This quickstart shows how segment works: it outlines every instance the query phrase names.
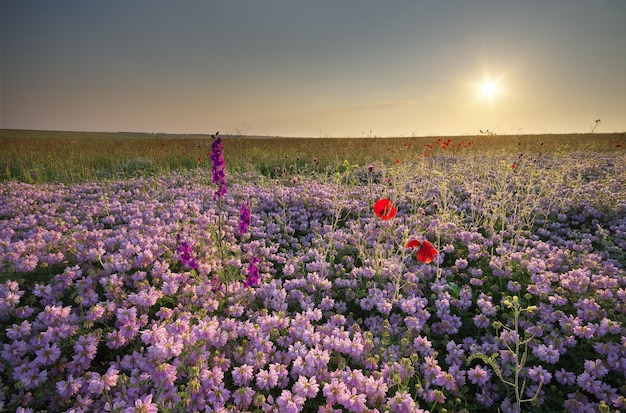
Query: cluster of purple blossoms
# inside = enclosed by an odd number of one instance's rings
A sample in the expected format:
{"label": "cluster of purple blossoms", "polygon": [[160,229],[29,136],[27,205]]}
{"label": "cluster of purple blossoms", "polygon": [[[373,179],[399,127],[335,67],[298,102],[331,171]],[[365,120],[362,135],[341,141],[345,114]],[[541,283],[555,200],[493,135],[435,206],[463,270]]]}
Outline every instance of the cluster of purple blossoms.
{"label": "cluster of purple blossoms", "polygon": [[249,228],[251,220],[251,214],[247,202],[242,202],[240,210],[240,215],[238,227],[239,233],[243,235]]}
{"label": "cluster of purple blossoms", "polygon": [[185,268],[190,269],[198,269],[198,264],[192,254],[192,249],[190,245],[185,241],[181,241],[181,237],[180,234],[177,234],[177,240],[179,244],[176,251],[180,262],[182,263]]}
{"label": "cluster of purple blossoms", "polygon": [[259,277],[258,266],[259,260],[257,257],[253,257],[249,263],[247,279],[244,283],[244,287],[252,287],[257,285],[259,281]]}
{"label": "cluster of purple blossoms", "polygon": [[222,198],[226,193],[225,161],[223,154],[223,144],[220,136],[216,136],[211,146],[211,152],[210,157],[212,164],[213,184],[217,185],[218,188],[215,194],[215,198]]}

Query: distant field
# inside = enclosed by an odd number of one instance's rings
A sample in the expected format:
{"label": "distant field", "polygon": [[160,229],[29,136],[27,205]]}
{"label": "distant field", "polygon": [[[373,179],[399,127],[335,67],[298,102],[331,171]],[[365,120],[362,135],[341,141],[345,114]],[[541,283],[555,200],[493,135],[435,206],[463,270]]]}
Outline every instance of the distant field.
{"label": "distant field", "polygon": [[[289,138],[224,136],[224,143],[229,173],[254,171],[272,177],[282,174],[324,174],[341,172],[345,160],[351,165],[365,166],[372,162],[393,163],[420,162],[448,154],[478,156],[488,153],[511,157],[591,151],[600,152],[626,150],[626,134],[506,135],[441,137],[355,138]],[[31,183],[55,182],[68,183],[160,174],[200,168],[211,168],[208,153],[212,139],[210,135],[188,135],[39,131],[11,130],[2,129],[0,133],[0,182],[15,181]]]}

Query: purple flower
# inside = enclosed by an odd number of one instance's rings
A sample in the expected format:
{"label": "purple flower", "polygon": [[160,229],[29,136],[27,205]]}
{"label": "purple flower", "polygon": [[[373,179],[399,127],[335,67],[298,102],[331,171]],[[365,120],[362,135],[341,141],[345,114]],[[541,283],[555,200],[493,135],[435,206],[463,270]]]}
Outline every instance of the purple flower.
{"label": "purple flower", "polygon": [[134,405],[126,408],[123,412],[126,413],[158,413],[158,407],[156,403],[152,403],[152,394],[149,394],[143,398],[139,398],[135,400]]}
{"label": "purple flower", "polygon": [[301,412],[305,402],[305,398],[297,394],[293,394],[288,390],[282,390],[281,395],[275,400],[281,412],[292,413],[296,413]]}
{"label": "purple flower", "polygon": [[80,380],[76,379],[70,374],[67,380],[63,380],[56,383],[57,392],[62,398],[67,399],[76,394],[80,389],[82,385]]}
{"label": "purple flower", "polygon": [[253,367],[249,365],[245,364],[234,368],[232,372],[233,381],[236,386],[244,386],[249,383],[253,376]]}
{"label": "purple flower", "polygon": [[61,350],[58,345],[54,342],[51,346],[48,342],[44,347],[39,349],[35,351],[36,356],[35,360],[37,364],[42,366],[51,364],[55,362],[59,358],[61,354]]}
{"label": "purple flower", "polygon": [[246,233],[250,225],[251,216],[250,214],[250,210],[246,202],[243,202],[241,205],[239,223],[238,227],[240,235]]}
{"label": "purple flower", "polygon": [[256,381],[257,387],[263,390],[268,390],[278,385],[278,376],[275,371],[271,370],[263,369],[256,374]]}
{"label": "purple flower", "polygon": [[533,354],[540,360],[550,364],[554,364],[558,362],[560,355],[557,349],[556,350],[552,344],[547,345],[541,344],[533,349]]}
{"label": "purple flower", "polygon": [[252,287],[257,285],[259,281],[258,266],[259,260],[257,257],[253,257],[250,261],[248,269],[248,274],[247,279],[244,283],[244,287]]}
{"label": "purple flower", "polygon": [[529,377],[536,382],[540,383],[545,384],[549,383],[552,378],[552,374],[541,366],[534,366],[528,369]]}
{"label": "purple flower", "polygon": [[481,386],[485,384],[489,379],[491,375],[489,371],[480,366],[476,366],[473,368],[469,369],[468,373],[468,377],[470,381],[474,384]]}
{"label": "purple flower", "polygon": [[221,137],[217,136],[212,143],[210,157],[212,164],[213,184],[217,185],[218,188],[215,194],[215,198],[222,198],[226,193],[225,163],[223,155],[223,146]]}
{"label": "purple flower", "polygon": [[307,377],[300,375],[298,381],[294,384],[293,389],[294,393],[301,396],[305,398],[315,398],[319,391],[319,386],[316,381],[316,377],[312,377],[308,380]]}
{"label": "purple flower", "polygon": [[335,377],[328,382],[324,385],[323,394],[329,404],[341,403],[349,398],[349,392],[347,387],[342,381],[338,381]]}
{"label": "purple flower", "polygon": [[179,244],[176,251],[179,259],[185,268],[190,269],[197,269],[198,265],[195,259],[192,254],[192,249],[190,245],[185,241],[181,241],[181,237],[180,234],[177,234],[177,240]]}
{"label": "purple flower", "polygon": [[165,386],[172,386],[176,378],[177,371],[176,366],[166,363],[162,363],[157,365],[153,374],[153,378],[154,382],[158,385]]}
{"label": "purple flower", "polygon": [[245,409],[252,403],[255,392],[252,388],[248,387],[239,387],[233,394],[233,398],[235,405],[241,409]]}
{"label": "purple flower", "polygon": [[422,412],[422,410],[418,408],[415,402],[409,393],[405,391],[397,391],[395,395],[389,399],[388,403],[390,407],[392,412],[397,413],[405,413]]}

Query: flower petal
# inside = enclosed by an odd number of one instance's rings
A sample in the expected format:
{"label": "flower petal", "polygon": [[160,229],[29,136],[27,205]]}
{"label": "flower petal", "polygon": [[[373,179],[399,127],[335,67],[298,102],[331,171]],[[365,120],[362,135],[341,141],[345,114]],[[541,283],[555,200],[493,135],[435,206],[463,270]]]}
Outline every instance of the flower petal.
{"label": "flower petal", "polygon": [[376,202],[374,206],[374,211],[380,218],[384,220],[388,220],[392,218],[396,215],[397,211],[395,207],[393,207],[393,203],[388,199],[384,198]]}
{"label": "flower petal", "polygon": [[414,249],[417,248],[419,249],[421,245],[419,241],[414,239],[408,241],[405,247],[408,248]]}
{"label": "flower petal", "polygon": [[421,242],[421,247],[418,252],[417,257],[418,260],[424,263],[429,263],[433,261],[435,256],[439,253],[430,242],[426,240]]}

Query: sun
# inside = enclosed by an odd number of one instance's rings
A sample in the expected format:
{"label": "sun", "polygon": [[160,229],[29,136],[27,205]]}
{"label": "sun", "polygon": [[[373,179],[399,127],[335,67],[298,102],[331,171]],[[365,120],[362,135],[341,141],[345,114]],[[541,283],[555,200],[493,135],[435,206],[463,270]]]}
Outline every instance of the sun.
{"label": "sun", "polygon": [[489,98],[493,98],[498,92],[498,86],[496,82],[492,81],[485,81],[481,86],[480,88],[481,92],[481,96]]}

